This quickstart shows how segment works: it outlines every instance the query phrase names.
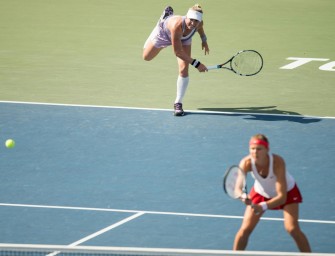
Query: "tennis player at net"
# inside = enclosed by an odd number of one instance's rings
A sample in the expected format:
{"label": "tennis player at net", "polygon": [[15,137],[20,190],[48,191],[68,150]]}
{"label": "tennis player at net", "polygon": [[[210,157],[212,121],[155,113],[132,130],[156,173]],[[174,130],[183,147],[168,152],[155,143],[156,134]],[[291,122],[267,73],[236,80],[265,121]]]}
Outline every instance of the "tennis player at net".
{"label": "tennis player at net", "polygon": [[173,10],[170,6],[166,7],[156,26],[145,43],[143,53],[143,59],[149,61],[156,57],[160,51],[168,46],[172,45],[173,50],[178,62],[179,72],[177,80],[177,94],[174,106],[174,116],[183,116],[184,114],[182,103],[183,99],[189,83],[189,73],[188,68],[190,64],[197,68],[199,72],[204,72],[208,71],[205,65],[198,60],[191,57],[191,51],[192,37],[197,31],[202,41],[202,48],[205,52],[205,55],[209,53],[209,50],[206,37],[203,26],[203,11],[200,5],[197,4],[190,8],[185,16],[174,15]]}
{"label": "tennis player at net", "polygon": [[[298,223],[299,215],[299,205],[302,201],[302,197],[298,187],[293,177],[286,169],[284,160],[281,156],[269,153],[269,142],[266,136],[261,134],[257,134],[251,138],[249,145],[249,150],[250,154],[243,158],[240,163],[240,168],[246,172],[250,172],[255,180],[254,185],[250,191],[248,199],[241,199],[247,205],[246,208],[243,221],[241,226],[235,237],[233,250],[244,250],[247,245],[249,237],[259,221],[261,217],[266,210],[283,210],[284,224],[286,230],[293,238],[301,252],[312,252],[308,240],[300,228]],[[251,208],[251,201],[253,205]]]}

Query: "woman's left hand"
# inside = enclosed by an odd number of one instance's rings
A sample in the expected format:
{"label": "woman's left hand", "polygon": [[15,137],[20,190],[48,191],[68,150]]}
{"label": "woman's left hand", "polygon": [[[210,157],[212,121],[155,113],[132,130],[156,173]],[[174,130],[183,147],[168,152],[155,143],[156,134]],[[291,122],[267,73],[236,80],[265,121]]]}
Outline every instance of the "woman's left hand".
{"label": "woman's left hand", "polygon": [[209,54],[209,48],[207,42],[202,42],[202,50],[206,51],[205,52],[205,55]]}

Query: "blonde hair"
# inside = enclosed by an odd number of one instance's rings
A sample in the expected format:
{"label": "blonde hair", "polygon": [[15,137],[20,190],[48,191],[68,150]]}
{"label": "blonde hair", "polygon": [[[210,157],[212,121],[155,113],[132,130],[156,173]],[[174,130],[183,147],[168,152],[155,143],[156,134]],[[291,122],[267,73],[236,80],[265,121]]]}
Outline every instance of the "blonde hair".
{"label": "blonde hair", "polygon": [[195,4],[195,5],[190,8],[190,9],[198,12],[203,13],[202,6],[201,8],[200,4]]}
{"label": "blonde hair", "polygon": [[269,141],[267,137],[263,134],[256,134],[252,136],[251,139],[257,139],[262,140],[268,143],[269,143]]}

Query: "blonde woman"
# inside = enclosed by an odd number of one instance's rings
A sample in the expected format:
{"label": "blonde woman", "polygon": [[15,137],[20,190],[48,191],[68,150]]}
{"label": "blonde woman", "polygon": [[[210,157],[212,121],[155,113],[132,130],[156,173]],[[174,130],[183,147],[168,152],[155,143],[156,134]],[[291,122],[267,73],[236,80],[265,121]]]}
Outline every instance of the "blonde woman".
{"label": "blonde woman", "polygon": [[197,4],[190,8],[185,16],[174,15],[173,10],[170,6],[166,7],[156,26],[145,43],[143,53],[143,59],[149,61],[156,57],[163,48],[172,45],[173,50],[178,62],[179,72],[177,80],[177,95],[174,104],[174,116],[183,116],[184,112],[182,104],[183,99],[189,83],[189,73],[188,69],[190,64],[199,70],[199,72],[204,72],[208,71],[205,65],[198,60],[191,57],[191,47],[193,34],[194,35],[197,31],[200,36],[202,44],[202,48],[206,54],[209,54],[209,48],[207,42],[207,38],[204,31],[203,24],[203,11],[200,5]]}
{"label": "blonde woman", "polygon": [[[283,210],[284,220],[284,225],[286,230],[293,238],[301,252],[311,252],[310,244],[299,226],[298,220],[299,216],[299,205],[302,201],[302,196],[296,183],[292,175],[286,170],[285,161],[280,155],[269,153],[269,142],[267,137],[262,134],[257,134],[250,138],[249,147],[249,154],[241,160],[240,165],[241,169],[245,172],[250,172],[255,181],[254,185],[251,190],[247,199],[241,199],[247,206],[244,214],[244,218],[241,226],[235,237],[234,246],[233,250],[244,250],[247,245],[249,237],[259,221],[261,217],[266,210]],[[268,237],[264,237],[265,242]],[[251,208],[251,202],[253,206]]]}

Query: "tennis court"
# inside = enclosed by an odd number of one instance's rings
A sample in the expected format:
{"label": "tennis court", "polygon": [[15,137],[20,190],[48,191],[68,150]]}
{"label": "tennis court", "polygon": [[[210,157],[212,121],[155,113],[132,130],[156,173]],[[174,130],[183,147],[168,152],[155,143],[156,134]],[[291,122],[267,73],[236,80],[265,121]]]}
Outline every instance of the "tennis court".
{"label": "tennis court", "polygon": [[[238,202],[228,199],[222,191],[222,176],[227,167],[238,162],[247,152],[248,140],[255,133],[264,133],[269,137],[272,151],[284,156],[288,169],[299,183],[304,199],[300,209],[300,225],[307,236],[315,253],[335,253],[333,240],[335,229],[333,175],[331,161],[335,151],[334,133],[335,123],[333,48],[335,38],[332,33],[334,1],[207,1],[202,4],[205,11],[205,27],[211,51],[210,56],[203,56],[198,38],[194,39],[193,52],[204,64],[218,64],[242,48],[255,49],[262,53],[265,63],[264,69],[256,77],[244,78],[227,71],[212,71],[202,75],[191,69],[191,81],[184,104],[187,115],[181,118],[173,117],[172,106],[175,95],[176,63],[170,48],[166,49],[152,62],[141,61],[141,50],[146,37],[150,33],[166,3],[162,1],[147,0],[139,5],[132,1],[88,1],[70,0],[1,1],[0,17],[2,38],[0,42],[0,143],[11,137],[17,142],[13,150],[0,146],[0,240],[0,244],[33,245],[59,245],[74,248],[82,246],[146,248],[164,248],[172,250],[188,250],[189,255],[212,253],[227,255],[243,216],[244,206]],[[252,235],[246,252],[267,255],[278,252],[297,253],[297,248],[283,227],[282,212],[268,211]],[[182,14],[195,3],[191,1],[170,1],[176,12]],[[310,62],[292,68],[293,58],[310,58]]]}

